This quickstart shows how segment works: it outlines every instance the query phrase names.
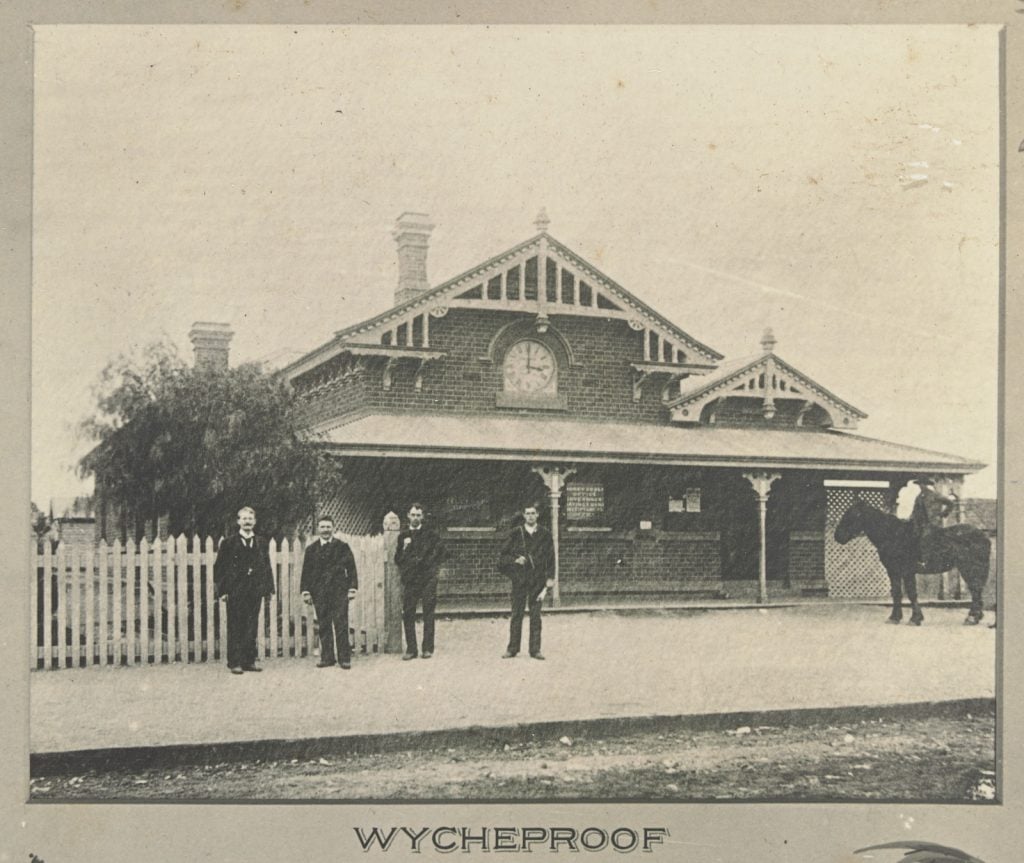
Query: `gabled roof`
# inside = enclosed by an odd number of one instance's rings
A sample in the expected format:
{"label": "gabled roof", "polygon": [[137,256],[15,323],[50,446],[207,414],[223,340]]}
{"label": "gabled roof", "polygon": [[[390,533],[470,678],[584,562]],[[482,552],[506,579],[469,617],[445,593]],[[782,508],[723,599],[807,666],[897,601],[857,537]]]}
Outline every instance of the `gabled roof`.
{"label": "gabled roof", "polygon": [[806,406],[819,405],[833,417],[835,426],[851,429],[855,428],[858,421],[866,418],[867,414],[842,399],[776,355],[770,347],[761,353],[729,361],[707,375],[685,380],[681,383],[679,394],[666,403],[674,420],[686,422],[698,422],[704,406],[720,398],[739,397],[760,399],[767,412],[777,399],[792,399],[804,402]]}
{"label": "gabled roof", "polygon": [[[561,315],[614,317],[626,320],[633,329],[645,331],[645,337],[659,346],[659,354],[670,354],[673,362],[718,362],[723,356],[684,332],[637,297],[543,230],[533,237],[416,296],[373,317],[338,331],[333,339],[285,367],[282,372],[292,378],[341,353],[344,345],[399,344],[402,331],[408,339],[415,325],[420,329],[424,348],[429,344],[429,317],[443,317],[450,308],[481,308]],[[535,296],[527,297],[527,283],[532,267]],[[547,299],[549,279],[554,281],[556,299]],[[546,262],[541,276],[538,269],[541,259]]]}

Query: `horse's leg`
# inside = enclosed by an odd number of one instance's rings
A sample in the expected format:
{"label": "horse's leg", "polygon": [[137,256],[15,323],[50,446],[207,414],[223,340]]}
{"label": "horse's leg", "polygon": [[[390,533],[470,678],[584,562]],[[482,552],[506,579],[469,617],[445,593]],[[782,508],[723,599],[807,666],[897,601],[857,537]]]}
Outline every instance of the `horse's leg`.
{"label": "horse's leg", "polygon": [[912,566],[904,575],[905,588],[907,596],[911,604],[912,614],[909,623],[913,625],[922,625],[924,616],[918,603],[918,599],[916,587],[916,574],[915,570]]}
{"label": "horse's leg", "polygon": [[899,624],[902,619],[902,590],[900,575],[887,568],[887,573],[890,580],[892,603],[892,610],[890,615],[886,622],[892,624]]}
{"label": "horse's leg", "polygon": [[983,586],[984,582],[977,572],[971,567],[966,566],[961,571],[971,593],[971,604],[967,616],[964,621],[964,625],[976,625],[984,618],[983,603]]}

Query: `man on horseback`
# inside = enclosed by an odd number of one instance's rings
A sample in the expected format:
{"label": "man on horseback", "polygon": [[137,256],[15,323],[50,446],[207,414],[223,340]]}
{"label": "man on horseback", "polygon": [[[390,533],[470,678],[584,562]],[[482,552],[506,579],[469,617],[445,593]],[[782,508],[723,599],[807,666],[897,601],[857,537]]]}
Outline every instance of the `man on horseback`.
{"label": "man on horseback", "polygon": [[910,519],[917,546],[917,559],[923,568],[927,563],[927,558],[941,552],[934,546],[942,541],[943,535],[941,531],[943,520],[955,510],[957,498],[940,493],[934,487],[934,480],[930,477],[924,476],[913,480],[921,489],[915,501]]}

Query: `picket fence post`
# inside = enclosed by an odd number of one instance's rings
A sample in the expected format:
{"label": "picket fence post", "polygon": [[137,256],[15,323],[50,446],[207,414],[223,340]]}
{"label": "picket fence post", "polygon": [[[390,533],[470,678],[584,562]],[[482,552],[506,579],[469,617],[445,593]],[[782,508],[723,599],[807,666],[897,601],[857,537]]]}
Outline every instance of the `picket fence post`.
{"label": "picket fence post", "polygon": [[204,599],[205,625],[205,645],[204,660],[212,663],[215,659],[215,637],[214,622],[216,601],[214,597],[213,574],[213,565],[215,558],[214,544],[212,537],[206,536],[203,553],[205,574],[203,595]]}
{"label": "picket fence post", "polygon": [[53,646],[52,642],[53,630],[53,599],[52,592],[54,572],[54,563],[51,543],[45,539],[43,560],[45,575],[43,582],[43,650],[44,668],[50,670],[53,666]]}
{"label": "picket fence post", "polygon": [[150,575],[152,564],[151,552],[149,542],[144,537],[139,547],[138,602],[138,636],[139,640],[138,655],[138,664],[149,665],[149,591]]}
{"label": "picket fence post", "polygon": [[[306,634],[303,629],[303,618],[305,613],[299,590],[300,583],[302,543],[297,541],[292,550],[288,575],[288,593],[291,605],[292,623],[294,627],[294,657],[300,657],[306,655]],[[310,624],[308,651],[312,652],[312,628]]]}
{"label": "picket fence post", "polygon": [[[40,580],[41,564],[38,541],[33,541],[31,558],[33,577],[30,593],[30,637],[31,661],[30,668],[34,669],[38,667],[40,659],[40,643],[41,636],[39,607],[40,599],[39,594],[42,584]],[[42,627],[45,627],[47,623],[45,613],[42,617]]]}
{"label": "picket fence post", "polygon": [[[214,539],[182,536],[107,545],[106,540],[80,548],[65,544],[36,546],[31,556],[34,581],[31,597],[32,669],[46,669],[210,662],[223,657],[227,634],[227,617],[215,594],[213,571],[217,548]],[[304,544],[300,535],[268,543],[276,591],[262,603],[257,639],[259,656],[300,658],[312,654],[317,646],[313,611],[302,603],[299,587]],[[387,580],[390,574],[388,544],[395,536],[338,536],[351,546],[361,584],[350,606],[349,635],[354,653],[369,654],[388,651],[389,630]],[[401,647],[400,615],[397,633]]]}
{"label": "picket fence post", "polygon": [[163,552],[164,543],[157,537],[154,541],[152,552],[152,580],[154,596],[153,603],[154,630],[153,637],[153,660],[156,665],[162,664],[164,656],[164,633],[163,618],[166,606],[164,597]]}
{"label": "picket fence post", "polygon": [[113,662],[114,666],[120,666],[123,653],[122,630],[123,613],[122,596],[123,578],[122,573],[124,550],[119,541],[115,541],[111,555],[113,594],[113,609],[111,622],[113,641]]}
{"label": "picket fence post", "polygon": [[70,615],[68,628],[69,632],[68,656],[72,668],[77,668],[79,664],[80,619],[81,613],[80,586],[81,550],[73,547],[69,549],[69,575],[67,592],[71,594],[68,598],[68,608]]}
{"label": "picket fence post", "polygon": [[95,588],[94,565],[95,550],[91,545],[86,549],[84,570],[85,586],[85,667],[89,668],[94,664],[95,624]]}
{"label": "picket fence post", "polygon": [[125,637],[125,664],[130,666],[135,664],[135,578],[136,556],[136,544],[130,540],[126,545],[124,562],[125,582],[123,629]]}

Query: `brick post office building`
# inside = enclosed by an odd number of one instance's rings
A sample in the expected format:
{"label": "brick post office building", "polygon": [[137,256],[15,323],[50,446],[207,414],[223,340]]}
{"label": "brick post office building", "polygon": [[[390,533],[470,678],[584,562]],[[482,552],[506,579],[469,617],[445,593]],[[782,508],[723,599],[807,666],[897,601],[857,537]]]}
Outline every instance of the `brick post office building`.
{"label": "brick post office building", "polygon": [[448,602],[496,600],[507,592],[506,580],[495,570],[499,544],[526,500],[539,501],[558,538],[558,601],[608,601],[620,598],[756,597],[810,594],[864,595],[888,590],[872,550],[833,543],[830,530],[858,487],[879,505],[893,508],[898,491],[918,474],[929,474],[956,491],[964,475],[984,467],[974,461],[859,436],[853,432],[866,414],[782,359],[768,330],[751,356],[729,359],[684,331],[551,236],[543,212],[533,237],[432,288],[426,280],[429,218],[406,212],[395,226],[400,275],[392,309],[339,331],[334,338],[282,369],[301,397],[310,432],[344,463],[345,489],[324,507],[350,532],[378,531],[384,514],[419,500],[444,535],[451,554],[440,581],[441,599]]}

